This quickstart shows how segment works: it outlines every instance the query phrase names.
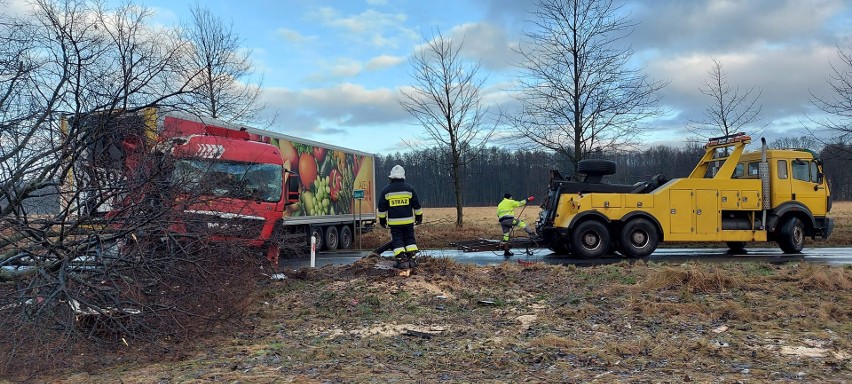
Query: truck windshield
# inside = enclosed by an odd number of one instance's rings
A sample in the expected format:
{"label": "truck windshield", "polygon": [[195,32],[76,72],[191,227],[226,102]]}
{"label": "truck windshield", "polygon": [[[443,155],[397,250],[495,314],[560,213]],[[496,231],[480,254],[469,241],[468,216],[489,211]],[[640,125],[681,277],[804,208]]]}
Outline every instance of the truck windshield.
{"label": "truck windshield", "polygon": [[204,159],[181,159],[176,162],[172,179],[175,186],[186,192],[202,195],[240,199],[248,199],[269,202],[277,202],[281,199],[283,170],[282,165],[250,163]]}

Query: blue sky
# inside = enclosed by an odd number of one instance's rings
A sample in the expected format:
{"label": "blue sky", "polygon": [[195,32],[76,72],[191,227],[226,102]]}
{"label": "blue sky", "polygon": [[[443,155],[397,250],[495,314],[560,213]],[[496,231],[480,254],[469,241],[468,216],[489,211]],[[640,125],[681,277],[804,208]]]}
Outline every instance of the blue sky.
{"label": "blue sky", "polygon": [[[534,0],[371,0],[325,1],[292,0],[272,1],[250,0],[237,1],[215,0],[201,3],[218,16],[233,23],[234,29],[240,34],[262,80],[267,115],[277,117],[268,129],[374,153],[388,153],[409,148],[402,141],[417,144],[422,132],[396,102],[399,90],[411,84],[408,58],[430,33],[439,28],[445,36],[464,40],[464,57],[481,63],[483,72],[490,74],[484,98],[494,108],[513,104],[509,89],[516,73],[512,66],[518,59],[512,48],[517,46]],[[689,0],[628,0],[624,8],[638,24],[629,41],[636,53],[633,59],[652,79],[670,81],[663,93],[662,105],[669,111],[666,118],[645,123],[651,130],[644,143],[679,143],[690,135],[685,128],[690,120],[700,120],[710,100],[699,91],[714,57],[721,62],[731,84],[747,89],[754,86],[761,90],[761,125],[768,124],[765,133],[769,138],[805,134],[802,124],[817,115],[810,105],[811,95],[830,96],[826,81],[832,62],[837,63],[837,45],[852,50],[852,0]],[[167,26],[189,19],[188,9],[195,1],[166,0],[135,0],[157,11],[154,20]],[[27,0],[8,0],[13,8],[22,6]]]}

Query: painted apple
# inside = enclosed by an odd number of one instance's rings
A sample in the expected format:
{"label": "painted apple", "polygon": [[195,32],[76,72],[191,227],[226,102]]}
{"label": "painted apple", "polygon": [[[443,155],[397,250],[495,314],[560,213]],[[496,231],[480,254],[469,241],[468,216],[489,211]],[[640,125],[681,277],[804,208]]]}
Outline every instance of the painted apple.
{"label": "painted apple", "polygon": [[317,146],[313,147],[313,154],[315,158],[317,163],[322,163],[325,157],[326,151],[326,149],[321,147],[315,147]]}

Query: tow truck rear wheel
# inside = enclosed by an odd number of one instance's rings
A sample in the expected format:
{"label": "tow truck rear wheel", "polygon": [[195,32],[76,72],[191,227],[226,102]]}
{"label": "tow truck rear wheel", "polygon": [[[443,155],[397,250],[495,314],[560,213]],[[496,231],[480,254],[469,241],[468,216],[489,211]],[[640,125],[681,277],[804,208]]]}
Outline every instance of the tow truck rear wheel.
{"label": "tow truck rear wheel", "polygon": [[805,239],[804,224],[798,217],[789,217],[781,227],[777,237],[777,241],[783,252],[789,254],[796,253],[800,253],[804,246]]}
{"label": "tow truck rear wheel", "polygon": [[572,249],[577,256],[584,258],[598,258],[607,254],[611,241],[609,231],[605,225],[595,220],[588,220],[580,223],[575,227],[571,234]]}
{"label": "tow truck rear wheel", "polygon": [[627,257],[634,258],[639,258],[648,256],[655,250],[659,242],[659,236],[656,227],[648,220],[642,218],[638,218],[628,222],[624,226],[621,232],[619,240],[619,251]]}
{"label": "tow truck rear wheel", "polygon": [[325,228],[325,245],[327,250],[332,251],[338,249],[339,244],[339,240],[338,231],[336,227],[332,225]]}
{"label": "tow truck rear wheel", "polygon": [[746,253],[745,247],[746,243],[747,242],[739,241],[731,241],[726,243],[728,247],[729,251],[727,251],[731,254],[742,254]]}

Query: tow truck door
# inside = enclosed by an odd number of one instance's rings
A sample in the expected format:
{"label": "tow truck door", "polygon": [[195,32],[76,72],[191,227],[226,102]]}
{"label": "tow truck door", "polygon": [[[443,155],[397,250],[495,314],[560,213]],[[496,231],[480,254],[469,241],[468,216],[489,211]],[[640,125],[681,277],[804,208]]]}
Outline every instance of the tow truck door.
{"label": "tow truck door", "polygon": [[798,201],[807,206],[811,211],[814,216],[825,216],[826,212],[826,205],[827,201],[826,196],[827,190],[825,178],[821,173],[821,170],[817,162],[811,159],[796,159],[791,161],[791,194],[792,200]]}

